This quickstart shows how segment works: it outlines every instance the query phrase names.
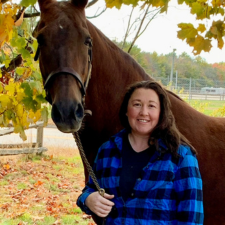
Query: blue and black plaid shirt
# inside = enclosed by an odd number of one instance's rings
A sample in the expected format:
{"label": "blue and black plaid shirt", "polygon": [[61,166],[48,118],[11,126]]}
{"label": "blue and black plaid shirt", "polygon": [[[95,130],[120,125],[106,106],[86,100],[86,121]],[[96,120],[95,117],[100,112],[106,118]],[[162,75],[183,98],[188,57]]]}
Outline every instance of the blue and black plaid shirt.
{"label": "blue and black plaid shirt", "polygon": [[[174,158],[170,153],[160,154],[160,151],[156,151],[148,163],[143,169],[141,178],[137,179],[133,191],[133,195],[125,201],[122,199],[119,188],[120,173],[122,165],[121,153],[124,139],[127,134],[127,130],[123,130],[101,146],[98,152],[93,169],[97,177],[100,187],[104,188],[107,194],[116,196],[112,200],[115,204],[112,210],[105,220],[107,225],[115,224],[122,225],[186,225],[203,224],[203,203],[202,182],[197,159],[188,146],[181,145],[178,151],[180,158]],[[77,205],[87,214],[93,214],[85,205],[85,200],[90,194],[96,191],[96,189],[91,178],[90,178],[86,186],[77,201]],[[166,149],[166,147],[159,139],[159,149]]]}

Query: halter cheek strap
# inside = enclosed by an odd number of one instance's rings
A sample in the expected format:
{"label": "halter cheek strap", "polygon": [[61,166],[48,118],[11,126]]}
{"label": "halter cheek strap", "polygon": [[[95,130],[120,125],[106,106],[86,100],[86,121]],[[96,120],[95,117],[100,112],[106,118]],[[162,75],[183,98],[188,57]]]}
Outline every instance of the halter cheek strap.
{"label": "halter cheek strap", "polygon": [[[44,84],[44,88],[46,92],[46,100],[51,104],[52,104],[52,100],[50,95],[47,89],[49,82],[53,76],[56,76],[62,74],[68,74],[73,76],[79,83],[81,88],[80,89],[83,99],[83,103],[89,81],[91,77],[92,63],[91,65],[92,59],[92,42],[88,49],[88,72],[86,81],[83,85],[83,83],[80,76],[73,68],[65,67],[60,67],[56,70],[51,72],[46,79]],[[40,48],[38,45],[37,51],[35,55],[34,60],[37,61],[39,57],[40,53]]]}
{"label": "halter cheek strap", "polygon": [[58,68],[58,69],[50,73],[47,78],[44,84],[44,89],[46,90],[50,80],[51,80],[52,77],[62,74],[68,74],[73,76],[79,83],[81,87],[81,92],[82,96],[84,96],[86,92],[85,88],[81,80],[81,78],[79,74],[74,70],[72,68],[66,67],[61,67],[63,68]]}

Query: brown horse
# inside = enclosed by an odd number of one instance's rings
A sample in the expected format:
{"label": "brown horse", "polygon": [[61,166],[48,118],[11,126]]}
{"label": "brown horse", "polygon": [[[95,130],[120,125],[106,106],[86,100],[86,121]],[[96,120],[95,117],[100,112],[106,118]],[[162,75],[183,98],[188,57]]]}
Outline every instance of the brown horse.
{"label": "brown horse", "polygon": [[[83,126],[80,133],[82,143],[89,161],[92,164],[97,152],[98,147],[112,135],[119,131],[121,128],[118,117],[119,109],[123,95],[127,86],[135,81],[151,79],[132,57],[121,50],[85,18],[85,7],[88,0],[75,0],[71,2],[57,2],[53,0],[39,0],[41,12],[41,19],[39,24],[37,37],[39,45],[38,53],[39,57],[40,67],[49,102],[52,103],[52,118],[59,130],[63,132],[74,132],[80,129],[83,120]],[[218,225],[225,224],[225,119],[208,117],[196,111],[175,95],[168,91],[172,105],[172,110],[175,116],[177,125],[182,134],[186,136],[197,150],[201,173],[203,178],[205,218],[205,225]],[[88,88],[84,87],[87,82],[88,71],[90,70],[92,64],[93,69]],[[92,110],[92,116],[86,116],[84,120],[84,108]],[[85,96],[85,107],[83,101],[84,94]],[[92,54],[93,49],[93,59],[91,63]]]}

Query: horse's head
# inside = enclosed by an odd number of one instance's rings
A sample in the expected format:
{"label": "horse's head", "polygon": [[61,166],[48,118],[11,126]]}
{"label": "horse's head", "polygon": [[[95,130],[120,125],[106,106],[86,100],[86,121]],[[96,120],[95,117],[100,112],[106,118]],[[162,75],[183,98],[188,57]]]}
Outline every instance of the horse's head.
{"label": "horse's head", "polygon": [[65,132],[74,132],[79,129],[84,115],[83,100],[85,93],[88,80],[88,74],[91,68],[91,48],[92,44],[90,35],[87,28],[86,20],[84,10],[88,0],[73,0],[70,2],[58,2],[54,0],[38,0],[41,12],[41,16],[37,32],[38,48],[36,55],[36,60],[39,56],[39,62],[47,97],[47,99],[52,105],[52,111],[51,115],[53,120],[60,131]]}

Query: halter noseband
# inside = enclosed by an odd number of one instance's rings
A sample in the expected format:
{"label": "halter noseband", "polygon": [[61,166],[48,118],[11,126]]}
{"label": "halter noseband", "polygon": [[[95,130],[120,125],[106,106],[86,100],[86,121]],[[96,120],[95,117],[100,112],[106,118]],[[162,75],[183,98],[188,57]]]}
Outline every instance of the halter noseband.
{"label": "halter noseband", "polygon": [[[62,74],[67,74],[71,75],[78,81],[80,85],[80,89],[82,96],[83,100],[82,101],[84,104],[84,100],[88,84],[91,77],[92,63],[91,65],[92,59],[92,42],[89,46],[88,51],[88,73],[87,78],[85,83],[83,84],[80,76],[74,69],[67,67],[60,67],[56,70],[50,73],[45,81],[44,86],[44,88],[46,92],[46,100],[51,104],[52,104],[52,100],[50,95],[47,89],[48,84],[52,77]],[[40,53],[40,47],[38,46],[34,59],[36,61],[38,60]]]}

